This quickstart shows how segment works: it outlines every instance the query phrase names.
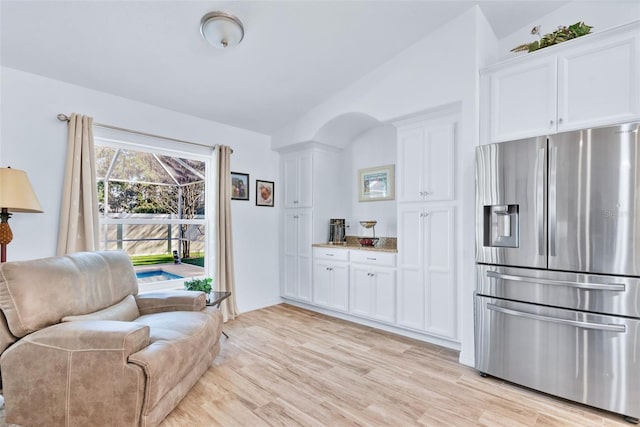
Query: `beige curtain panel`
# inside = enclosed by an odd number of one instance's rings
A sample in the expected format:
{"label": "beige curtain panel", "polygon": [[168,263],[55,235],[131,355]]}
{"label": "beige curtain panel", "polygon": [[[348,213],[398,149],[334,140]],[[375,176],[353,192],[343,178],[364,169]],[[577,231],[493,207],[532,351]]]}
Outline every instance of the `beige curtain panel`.
{"label": "beige curtain panel", "polygon": [[94,251],[98,249],[98,204],[95,171],[95,160],[93,130],[93,118],[73,113],[69,119],[66,164],[61,210],[57,251],[58,255],[81,251]]}
{"label": "beige curtain panel", "polygon": [[217,179],[216,218],[216,261],[215,284],[217,291],[231,291],[231,296],[222,302],[221,309],[225,323],[229,319],[233,319],[239,314],[236,301],[232,233],[231,208],[231,174],[230,159],[232,151],[230,147],[218,145],[215,149],[215,155],[217,162]]}

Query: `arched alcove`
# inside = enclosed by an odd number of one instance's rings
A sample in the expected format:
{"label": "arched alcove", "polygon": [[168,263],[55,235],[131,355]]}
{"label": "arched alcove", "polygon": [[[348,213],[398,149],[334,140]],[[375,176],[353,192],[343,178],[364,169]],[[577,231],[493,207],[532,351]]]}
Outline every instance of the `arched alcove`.
{"label": "arched alcove", "polygon": [[357,137],[370,130],[385,125],[381,121],[367,114],[358,112],[351,112],[339,115],[330,120],[320,127],[312,139],[314,141],[340,148],[345,148]]}

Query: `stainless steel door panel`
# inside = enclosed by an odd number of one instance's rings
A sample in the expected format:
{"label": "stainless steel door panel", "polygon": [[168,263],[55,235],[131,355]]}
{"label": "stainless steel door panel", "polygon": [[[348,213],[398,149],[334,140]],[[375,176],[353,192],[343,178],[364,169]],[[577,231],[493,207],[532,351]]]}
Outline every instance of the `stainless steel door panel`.
{"label": "stainless steel door panel", "polygon": [[477,294],[512,300],[598,313],[627,316],[640,318],[640,278],[622,277],[525,269],[494,266],[477,265]]}
{"label": "stainless steel door panel", "polygon": [[637,385],[640,381],[640,320],[593,314],[476,296],[475,305],[476,327],[476,368],[482,372],[541,391],[582,403],[636,418],[640,418],[640,389]]}
{"label": "stainless steel door panel", "polygon": [[549,269],[635,276],[640,276],[640,158],[639,123],[618,126],[564,133],[549,138]]}
{"label": "stainless steel door panel", "polygon": [[[546,162],[546,138],[540,137],[478,147],[476,153],[476,257],[478,263],[496,264],[540,268],[546,268],[546,249],[547,245],[546,222]],[[489,235],[500,227],[507,236],[495,238]],[[508,221],[501,221],[500,216],[491,225],[489,215],[501,214]]]}

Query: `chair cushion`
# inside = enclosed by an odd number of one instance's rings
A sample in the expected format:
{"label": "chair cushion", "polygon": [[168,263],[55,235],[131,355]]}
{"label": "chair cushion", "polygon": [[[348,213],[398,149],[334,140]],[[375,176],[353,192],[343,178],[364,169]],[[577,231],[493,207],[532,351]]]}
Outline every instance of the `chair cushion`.
{"label": "chair cushion", "polygon": [[147,378],[147,387],[144,414],[148,414],[163,396],[175,387],[202,358],[210,355],[209,351],[202,350],[212,348],[218,339],[222,319],[219,310],[210,307],[201,311],[193,312],[186,312],[182,311],[157,313],[144,315],[135,320],[135,323],[150,326],[150,342],[149,346],[129,356],[128,361],[142,367],[145,371]]}
{"label": "chair cushion", "polygon": [[66,316],[62,318],[62,322],[92,320],[105,320],[128,321],[132,321],[138,318],[140,315],[135,299],[133,295],[130,295],[118,303],[99,311],[83,315]]}

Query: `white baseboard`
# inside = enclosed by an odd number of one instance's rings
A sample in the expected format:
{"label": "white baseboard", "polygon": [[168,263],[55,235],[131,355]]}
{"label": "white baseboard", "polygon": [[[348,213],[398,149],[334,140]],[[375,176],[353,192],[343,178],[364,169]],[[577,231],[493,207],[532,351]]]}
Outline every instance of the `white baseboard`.
{"label": "white baseboard", "polygon": [[310,304],[286,298],[282,298],[282,302],[312,311],[360,324],[388,332],[426,342],[459,351],[461,347],[460,343],[444,338],[395,326],[382,323],[352,315],[323,308]]}

